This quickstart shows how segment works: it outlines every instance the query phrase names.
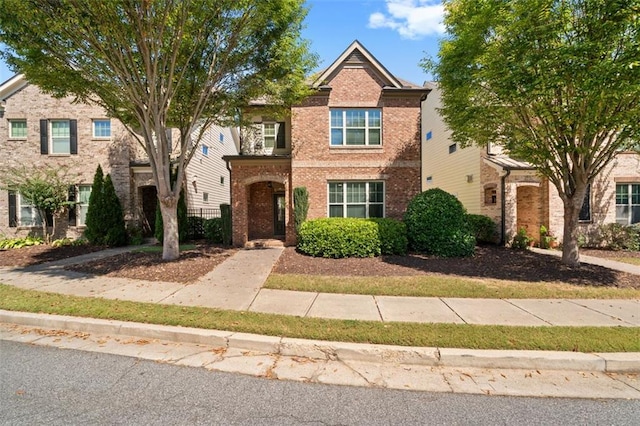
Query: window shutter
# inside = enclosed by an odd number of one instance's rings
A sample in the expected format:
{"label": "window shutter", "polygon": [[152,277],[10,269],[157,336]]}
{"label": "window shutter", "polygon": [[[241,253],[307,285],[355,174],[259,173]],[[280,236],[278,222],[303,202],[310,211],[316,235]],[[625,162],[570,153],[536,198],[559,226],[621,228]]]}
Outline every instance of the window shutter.
{"label": "window shutter", "polygon": [[76,226],[76,216],[77,210],[75,202],[77,199],[76,191],[76,187],[72,185],[69,187],[68,196],[68,201],[75,203],[70,205],[69,206],[69,213],[68,218],[69,226]]}
{"label": "window shutter", "polygon": [[40,119],[40,146],[41,154],[48,154],[48,120],[44,119]]}
{"label": "window shutter", "polygon": [[77,120],[70,120],[70,154],[73,155],[77,155],[78,153],[77,129]]}
{"label": "window shutter", "polygon": [[9,203],[9,227],[17,227],[17,211],[16,192],[14,191],[8,191]]}
{"label": "window shutter", "polygon": [[276,148],[280,149],[284,149],[286,147],[285,138],[285,123],[283,122],[278,122],[278,129],[276,143]]}

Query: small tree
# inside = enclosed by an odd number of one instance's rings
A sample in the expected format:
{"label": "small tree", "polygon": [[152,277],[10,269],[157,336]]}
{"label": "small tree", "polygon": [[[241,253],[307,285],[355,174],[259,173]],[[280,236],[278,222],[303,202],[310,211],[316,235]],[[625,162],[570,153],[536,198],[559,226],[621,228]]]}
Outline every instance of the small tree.
{"label": "small tree", "polygon": [[[20,193],[23,200],[28,200],[35,208],[42,224],[42,232],[45,242],[49,243],[56,232],[56,221],[73,201],[68,201],[68,191],[73,181],[69,174],[69,167],[59,167],[46,166],[32,167],[23,166],[7,169],[0,177],[0,182],[4,189]],[[48,231],[47,216],[54,217],[50,234]]]}
{"label": "small tree", "polygon": [[298,232],[302,223],[307,219],[308,209],[309,205],[308,200],[308,191],[306,187],[296,187],[293,192],[294,204],[294,219],[296,232]]}
{"label": "small tree", "polygon": [[103,170],[99,164],[95,173],[90,196],[89,197],[89,204],[85,221],[86,227],[84,233],[84,237],[92,244],[98,245],[102,243],[102,238],[106,233],[104,217],[104,200],[103,193],[104,179]]}
{"label": "small tree", "polygon": [[111,246],[121,246],[127,244],[127,234],[124,220],[122,207],[119,199],[117,195],[110,175],[108,174],[104,180],[103,191],[104,213],[107,231],[104,237],[104,244]]}

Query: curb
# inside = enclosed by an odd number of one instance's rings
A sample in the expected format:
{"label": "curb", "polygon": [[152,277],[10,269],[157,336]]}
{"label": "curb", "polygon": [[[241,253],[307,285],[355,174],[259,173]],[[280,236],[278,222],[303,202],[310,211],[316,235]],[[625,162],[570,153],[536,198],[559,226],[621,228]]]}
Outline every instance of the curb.
{"label": "curb", "polygon": [[101,334],[123,335],[185,343],[202,344],[219,347],[232,348],[324,360],[352,361],[440,367],[466,367],[496,369],[523,369],[589,371],[607,373],[640,373],[640,353],[595,353],[519,350],[481,350],[446,348],[412,347],[310,340],[260,335],[236,332],[192,328],[56,315],[19,312],[0,310],[0,322],[28,326]]}

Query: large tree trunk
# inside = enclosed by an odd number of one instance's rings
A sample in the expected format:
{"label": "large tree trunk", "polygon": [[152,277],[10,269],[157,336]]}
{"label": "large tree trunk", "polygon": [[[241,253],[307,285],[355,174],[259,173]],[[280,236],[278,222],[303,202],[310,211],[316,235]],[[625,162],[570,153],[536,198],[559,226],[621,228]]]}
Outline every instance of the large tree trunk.
{"label": "large tree trunk", "polygon": [[[562,262],[567,265],[572,267],[576,267],[580,265],[578,240],[577,236],[578,229],[579,215],[582,204],[582,201],[576,207],[576,201],[573,199],[563,199],[564,209],[564,228],[562,247]],[[585,197],[583,196],[581,200]]]}
{"label": "large tree trunk", "polygon": [[160,208],[163,221],[163,252],[162,259],[168,261],[177,259],[179,256],[179,237],[177,211],[177,203],[172,199],[168,200],[160,200]]}

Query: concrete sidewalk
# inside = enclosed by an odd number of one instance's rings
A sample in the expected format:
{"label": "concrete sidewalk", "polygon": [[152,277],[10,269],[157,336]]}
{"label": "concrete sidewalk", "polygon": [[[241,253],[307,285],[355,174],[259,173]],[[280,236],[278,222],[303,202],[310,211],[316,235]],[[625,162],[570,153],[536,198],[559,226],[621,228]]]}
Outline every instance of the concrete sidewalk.
{"label": "concrete sidewalk", "polygon": [[[283,249],[274,248],[239,251],[197,282],[189,284],[138,281],[127,279],[86,275],[64,270],[64,266],[119,253],[132,248],[125,248],[87,254],[76,258],[25,268],[0,268],[0,282],[22,288],[89,297],[270,313],[307,317],[378,321],[526,326],[607,326],[640,327],[640,300],[542,299],[468,299],[377,296],[313,293],[263,289],[263,285]],[[640,372],[640,353],[587,354],[576,352],[516,351],[485,351],[439,348],[413,348],[310,341],[215,331],[55,316],[0,311],[0,322],[52,329],[65,329],[94,334],[121,334],[175,343],[218,345],[236,355],[243,350],[256,351],[271,357],[290,356],[289,363],[296,363],[296,357],[302,356],[331,364],[332,360],[344,361],[353,370],[351,355],[366,364],[383,360],[391,370],[411,364],[441,368],[504,369],[541,369],[571,371],[590,371],[595,374]],[[608,396],[640,399],[640,384],[634,375],[631,382],[602,387],[618,390]],[[21,341],[21,334],[34,336],[31,341],[51,345],[51,339],[39,337],[37,331],[6,331],[7,325],[0,339]],[[499,375],[481,372],[473,370],[478,380],[500,381]],[[553,396],[560,380],[542,394]],[[257,374],[254,366],[240,371],[249,374]],[[325,383],[340,383],[341,377],[326,379]],[[615,268],[620,265],[607,260],[603,266]],[[627,272],[640,274],[640,267],[631,267]],[[609,383],[609,379],[598,376],[599,383]],[[134,355],[144,358],[145,351],[141,350]],[[599,392],[597,397],[607,397],[606,392]],[[372,380],[369,385],[380,386],[379,382]],[[563,396],[578,396],[577,391]],[[619,393],[620,388],[633,391]],[[288,378],[287,372],[277,377]],[[344,384],[359,384],[357,380]]]}

